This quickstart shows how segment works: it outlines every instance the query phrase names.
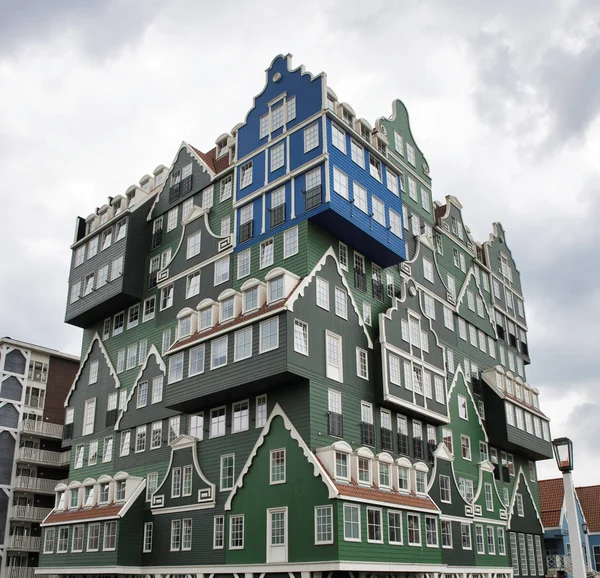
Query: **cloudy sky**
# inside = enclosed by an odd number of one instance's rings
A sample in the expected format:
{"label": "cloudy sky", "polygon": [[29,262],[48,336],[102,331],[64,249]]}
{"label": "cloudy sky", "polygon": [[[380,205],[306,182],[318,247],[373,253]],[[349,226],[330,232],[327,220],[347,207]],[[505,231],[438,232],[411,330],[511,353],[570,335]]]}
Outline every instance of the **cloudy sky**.
{"label": "cloudy sky", "polygon": [[[205,151],[213,147],[215,138],[242,120],[264,82],[264,71],[276,54],[289,52],[313,74],[324,70],[337,95],[370,121],[391,114],[390,102],[398,97],[407,104],[414,134],[430,165],[437,200],[451,193],[462,201],[466,220],[478,241],[487,239],[493,221],[501,221],[523,276],[532,361],[527,380],[541,390],[543,407],[552,418],[552,434],[572,436],[576,447],[576,484],[600,483],[600,458],[594,442],[600,435],[599,373],[600,275],[596,250],[600,243],[600,121],[600,4],[594,0],[414,1],[305,0],[296,3],[228,1],[80,0],[0,0],[0,143],[2,270],[0,289],[0,334],[78,353],[81,331],[63,324],[70,251],[76,215],[85,216],[162,163],[169,166],[182,139]],[[540,465],[541,477],[557,475],[552,461]]]}

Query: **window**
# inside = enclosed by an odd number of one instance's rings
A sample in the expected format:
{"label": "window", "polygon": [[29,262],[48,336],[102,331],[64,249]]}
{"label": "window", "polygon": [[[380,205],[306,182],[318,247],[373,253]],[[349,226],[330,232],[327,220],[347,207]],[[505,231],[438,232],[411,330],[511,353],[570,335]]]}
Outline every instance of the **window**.
{"label": "window", "polygon": [[269,294],[268,299],[269,304],[279,300],[284,297],[284,280],[283,276],[270,280],[268,283],[268,290]]}
{"label": "window", "polygon": [[[504,530],[503,528],[497,528],[497,534],[498,554],[501,555],[505,555],[506,553],[505,537]],[[541,557],[541,551],[540,553],[540,559]],[[541,568],[544,565],[540,565]]]}
{"label": "window", "polygon": [[153,525],[153,522],[148,522],[144,524],[143,548],[143,553],[147,553],[152,551]]}
{"label": "window", "polygon": [[317,276],[316,279],[316,305],[324,309],[329,310],[329,283],[321,278]]}
{"label": "window", "polygon": [[177,438],[179,437],[180,433],[180,428],[181,420],[180,416],[174,416],[169,419],[169,425],[167,443],[170,444]]}
{"label": "window", "polygon": [[152,396],[151,403],[153,404],[158,403],[162,401],[163,393],[163,376],[158,376],[153,378],[152,385]]}
{"label": "window", "polygon": [[148,396],[148,381],[143,381],[138,384],[137,393],[137,402],[136,407],[139,408],[147,406]]}
{"label": "window", "polygon": [[189,435],[195,437],[200,440],[204,439],[203,438],[204,417],[202,413],[198,414],[192,415],[191,414],[189,422]]}
{"label": "window", "polygon": [[211,342],[211,370],[217,368],[227,365],[227,350],[228,336],[226,335],[217,339],[216,339]]}
{"label": "window", "polygon": [[240,184],[240,188],[244,188],[252,184],[252,161],[247,162],[249,163],[244,164],[241,168]]}
{"label": "window", "polygon": [[233,488],[234,480],[234,468],[235,458],[234,454],[228,454],[230,455],[221,456],[220,477],[220,490],[222,491],[229,490]]}
{"label": "window", "polygon": [[326,544],[333,544],[333,529],[332,510],[332,506],[319,506],[315,508],[315,545]]}
{"label": "window", "polygon": [[155,312],[155,297],[150,297],[144,301],[143,322],[149,321],[154,318]]}
{"label": "window", "polygon": [[266,394],[256,397],[256,427],[262,427],[266,424],[267,418],[267,398]]}
{"label": "window", "polygon": [[233,550],[238,549],[243,549],[244,545],[244,516],[242,515],[230,516],[230,526],[229,545],[229,549]]}
{"label": "window", "polygon": [[294,322],[294,350],[299,353],[308,356],[309,352],[308,343],[308,326],[305,322],[295,319]]}
{"label": "window", "polygon": [[367,351],[357,347],[356,350],[356,368],[358,376],[364,379],[368,379],[368,364]]}
{"label": "window", "polygon": [[476,550],[478,554],[485,554],[485,547],[484,542],[483,527],[480,525],[476,525],[475,529],[476,531]]}
{"label": "window", "polygon": [[453,548],[452,533],[452,522],[447,520],[441,520],[441,538],[443,548]]}
{"label": "window", "polygon": [[274,253],[274,241],[272,238],[266,241],[265,241],[260,244],[260,268],[262,269],[273,265]]}
{"label": "window", "polygon": [[58,530],[57,553],[63,553],[67,552],[68,548],[69,532],[69,527],[60,527]]}
{"label": "window", "polygon": [[343,381],[342,356],[342,338],[326,330],[326,374],[328,378],[338,381]]}
{"label": "window", "polygon": [[[270,149],[270,171],[272,172],[284,166],[284,144],[283,142],[275,146]],[[306,132],[305,134],[305,148],[306,146]]]}
{"label": "window", "polygon": [[462,548],[470,550],[472,549],[471,534],[471,527],[469,524],[461,523],[461,534]]}
{"label": "window", "polygon": [[357,183],[353,181],[354,202],[355,206],[364,213],[368,213],[367,198],[366,189],[365,189]]}
{"label": "window", "polygon": [[451,494],[450,477],[445,475],[440,475],[439,481],[440,489],[440,498],[442,502],[447,503],[451,503]]}
{"label": "window", "polygon": [[232,413],[233,417],[232,422],[232,433],[235,433],[248,430],[249,426],[249,404],[248,400],[244,401],[233,403]]}
{"label": "window", "polygon": [[240,330],[235,333],[234,361],[242,360],[251,357],[252,353],[252,327],[247,327],[247,328]]}
{"label": "window", "polygon": [[284,483],[286,480],[286,454],[285,449],[277,449],[275,450],[271,450],[270,455],[270,484],[272,485]]}
{"label": "window", "polygon": [[414,180],[412,178],[408,177],[408,187],[409,195],[412,200],[416,202],[418,202],[418,196],[416,184]]}
{"label": "window", "polygon": [[343,153],[346,154],[346,133],[342,130],[338,128],[336,124],[332,124],[332,144]]}
{"label": "window", "polygon": [[181,520],[171,520],[171,526],[170,551],[176,551],[180,550],[181,546]]}
{"label": "window", "polygon": [[493,504],[493,500],[492,485],[489,483],[485,483],[485,498],[486,510],[489,511],[493,511],[494,509]]}
{"label": "window", "polygon": [[426,516],[425,519],[426,539],[426,543],[428,547],[437,547],[438,545],[437,518]]}
{"label": "window", "polygon": [[519,517],[524,517],[524,507],[522,495],[518,492],[516,495],[516,503],[517,513]]}
{"label": "window", "polygon": [[334,177],[333,186],[333,190],[341,196],[346,199],[348,199],[348,178],[346,174],[341,171],[336,167],[334,167],[333,172],[333,179]]}
{"label": "window", "polygon": [[177,498],[181,496],[181,481],[182,483],[181,474],[181,470],[180,466],[172,469],[171,488],[171,498]]}
{"label": "window", "polygon": [[183,475],[182,492],[182,496],[190,496],[192,492],[192,465],[185,465],[182,470]]}
{"label": "window", "polygon": [[158,472],[152,472],[147,475],[146,496],[146,501],[150,501],[152,496],[156,491],[158,487]]}
{"label": "window", "polygon": [[433,283],[434,281],[433,263],[429,260],[425,258],[423,258],[423,259],[424,278]]}
{"label": "window", "polygon": [[162,437],[162,421],[158,421],[151,424],[151,444],[150,449],[156,449],[161,447]]}
{"label": "window", "polygon": [[408,530],[408,541],[409,545],[416,545],[421,546],[420,525],[420,516],[413,514],[407,514]]}
{"label": "window", "polygon": [[292,256],[298,254],[298,228],[297,226],[284,231],[284,259]]}
{"label": "window", "polygon": [[487,544],[488,554],[493,555],[495,555],[496,551],[495,543],[494,528],[490,526],[486,527],[487,540]]}
{"label": "window", "polygon": [[173,383],[182,380],[183,376],[184,353],[182,352],[169,358],[169,369],[168,384]]}
{"label": "window", "polygon": [[112,227],[110,227],[102,232],[102,249],[100,250],[104,250],[111,246],[112,240]]}
{"label": "window", "polygon": [[367,538],[368,542],[376,542],[381,543],[383,542],[382,531],[382,514],[381,510],[373,508],[367,507],[367,527],[368,531]]}
{"label": "window", "polygon": [[137,343],[134,343],[127,348],[127,367],[126,365],[127,370],[133,369],[137,363]]}
{"label": "window", "polygon": [[353,139],[351,139],[351,159],[362,168],[364,169],[364,148]]}
{"label": "window", "polygon": [[93,433],[94,429],[95,415],[96,403],[96,399],[92,398],[87,400],[85,404],[84,414],[82,435],[84,436]]}
{"label": "window", "polygon": [[471,461],[471,448],[470,437],[465,435],[461,435],[461,445],[462,455],[463,459],[470,461]]}
{"label": "window", "polygon": [[371,326],[372,322],[372,316],[371,311],[372,313],[371,305],[365,301],[363,301],[363,320],[365,324],[366,325]]}
{"label": "window", "polygon": [[466,397],[462,395],[458,395],[457,398],[458,398],[458,402],[459,416],[461,419],[468,420],[468,416],[467,401]]}
{"label": "window", "polygon": [[214,517],[213,528],[213,549],[223,549],[224,545],[224,516],[220,515]]}
{"label": "window", "polygon": [[160,298],[160,311],[165,310],[173,305],[173,294],[174,288],[173,284],[168,286],[161,289]]}
{"label": "window", "polygon": [[415,154],[415,150],[413,146],[407,142],[406,144],[407,158],[410,164],[411,164],[416,167]]}
{"label": "window", "polygon": [[380,201],[380,200],[373,196],[372,199],[373,217],[375,221],[384,226],[386,226],[385,215],[385,208],[384,203]]}
{"label": "window", "polygon": [[124,324],[124,312],[120,312],[114,316],[113,323],[113,336],[119,335],[123,332]]}
{"label": "window", "polygon": [[390,208],[389,213],[390,229],[393,234],[401,238],[402,236],[402,228],[401,219],[400,215],[391,209]]}
{"label": "window", "polygon": [[335,475],[336,479],[341,480],[349,480],[348,461],[348,455],[344,453],[335,451]]}
{"label": "window", "polygon": [[279,336],[278,332],[279,324],[279,318],[277,317],[260,323],[259,330],[260,328],[260,338],[259,353],[263,353],[278,348],[279,344]]}
{"label": "window", "polygon": [[344,504],[343,516],[344,518],[344,541],[361,541],[360,522],[360,507],[355,505]]}
{"label": "window", "polygon": [[104,533],[103,550],[114,550],[116,547],[117,522],[114,521],[110,522],[104,522]]}
{"label": "window", "polygon": [[215,286],[225,282],[229,280],[229,255],[220,259],[215,262],[214,273],[214,284]]}
{"label": "window", "polygon": [[146,425],[145,425],[136,428],[135,452],[135,453],[139,453],[145,451],[146,447],[146,436],[147,432]]}
{"label": "window", "polygon": [[219,437],[225,435],[226,423],[226,411],[225,407],[219,407],[211,410],[210,438]]}
{"label": "window", "polygon": [[318,147],[319,145],[319,127],[317,122],[304,129],[304,154]]}

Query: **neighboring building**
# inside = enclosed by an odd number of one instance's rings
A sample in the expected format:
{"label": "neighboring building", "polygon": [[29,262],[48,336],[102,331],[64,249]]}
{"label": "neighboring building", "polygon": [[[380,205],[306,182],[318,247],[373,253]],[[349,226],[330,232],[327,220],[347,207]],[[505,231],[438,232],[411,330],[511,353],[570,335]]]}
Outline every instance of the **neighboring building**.
{"label": "neighboring building", "polygon": [[53,507],[56,484],[68,478],[69,454],[61,446],[64,418],[64,400],[79,366],[79,357],[5,337],[0,339],[0,490],[0,533],[1,573],[3,577],[29,578],[38,564],[41,531],[40,524]]}
{"label": "neighboring building", "polygon": [[390,118],[379,118],[373,126],[336,97],[323,74],[314,76],[279,55],[266,71],[266,83],[247,115],[206,154],[182,142],[169,169],[162,167],[76,225],[66,321],[84,329],[81,367],[66,401],[65,446],[73,447],[70,481],[57,487],[56,509],[45,519],[40,573],[55,575],[135,575],[290,576],[414,574],[545,575],[535,461],[552,457],[548,420],[540,409],[538,390],[526,383],[527,328],[520,276],[499,223],[485,242],[476,242],[463,222],[461,203],[451,195],[441,204],[432,202],[429,165],[413,137],[404,104],[394,101]]}
{"label": "neighboring building", "polygon": [[[572,576],[570,533],[567,521],[564,499],[564,490],[562,478],[539,480],[539,489],[541,514],[545,532],[544,540],[549,570],[564,570],[568,575]],[[579,529],[585,562],[588,571],[600,572],[600,485],[576,487],[576,503]]]}

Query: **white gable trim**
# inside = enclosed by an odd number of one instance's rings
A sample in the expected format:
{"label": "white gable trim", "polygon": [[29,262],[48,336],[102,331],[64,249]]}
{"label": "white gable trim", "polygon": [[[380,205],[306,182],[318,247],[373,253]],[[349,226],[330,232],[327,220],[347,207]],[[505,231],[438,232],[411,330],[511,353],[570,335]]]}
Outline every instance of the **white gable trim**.
{"label": "white gable trim", "polygon": [[312,464],[314,469],[313,472],[315,477],[320,476],[328,489],[330,499],[338,496],[338,491],[328,474],[316,457],[306,444],[279,404],[276,404],[267,421],[244,466],[240,473],[236,482],[224,506],[225,511],[231,510],[231,503],[238,489],[243,486],[243,479],[251,466],[254,459],[259,449],[264,442],[266,436],[270,430],[272,422],[275,417],[279,416],[283,419],[285,428],[289,431],[291,438],[295,440],[310,464]]}
{"label": "white gable trim", "polygon": [[514,485],[513,495],[511,501],[507,523],[507,526],[510,528],[515,507],[516,497],[520,485],[519,478],[522,477],[535,511],[538,520],[543,533],[544,527],[535,501],[532,494],[528,483],[522,467],[519,467],[519,469]]}
{"label": "white gable trim", "polygon": [[115,388],[120,388],[120,380],[108,354],[98,333],[99,332],[95,332],[85,354],[82,358],[77,374],[74,378],[73,383],[65,399],[64,406],[67,409],[71,395],[75,390],[77,382],[81,376],[83,368],[87,362],[93,348],[94,343],[97,341],[101,352],[105,358],[109,370],[109,374],[115,379]]}
{"label": "white gable trim", "polygon": [[333,259],[339,276],[343,285],[347,292],[354,310],[357,315],[359,321],[359,325],[363,328],[364,333],[367,338],[369,348],[373,349],[373,343],[364,323],[360,311],[354,298],[352,289],[349,285],[341,268],[333,247],[330,247],[323,255],[310,273],[305,277],[291,294],[286,303],[286,308],[293,313],[294,304],[299,297],[304,297],[305,290],[313,280],[318,272],[322,269],[329,257]]}

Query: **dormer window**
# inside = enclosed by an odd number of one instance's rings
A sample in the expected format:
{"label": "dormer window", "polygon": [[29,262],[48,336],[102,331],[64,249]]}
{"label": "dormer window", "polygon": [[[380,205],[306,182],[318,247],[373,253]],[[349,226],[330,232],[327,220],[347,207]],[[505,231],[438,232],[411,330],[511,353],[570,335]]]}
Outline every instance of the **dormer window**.
{"label": "dormer window", "polygon": [[525,388],[524,391],[524,400],[526,404],[531,405],[531,392],[529,389]]}
{"label": "dormer window", "polygon": [[114,213],[115,215],[120,211],[121,207],[121,200],[119,199],[112,202],[112,206],[114,210]]}
{"label": "dormer window", "polygon": [[352,128],[353,128],[354,124],[354,117],[347,109],[343,108],[342,109],[342,118],[345,123]]}
{"label": "dormer window", "polygon": [[108,212],[106,211],[100,214],[100,225],[101,225],[105,224],[108,220]]}
{"label": "dormer window", "polygon": [[65,508],[66,497],[66,493],[67,492],[63,491],[57,495],[57,505],[56,509],[60,510],[64,510]]}
{"label": "dormer window", "polygon": [[117,501],[121,501],[125,500],[126,492],[126,482],[125,480],[121,480],[116,483],[116,487],[115,500]]}
{"label": "dormer window", "polygon": [[425,471],[417,470],[415,473],[415,487],[417,494],[426,494],[427,479],[427,475]]}
{"label": "dormer window", "polygon": [[521,383],[517,382],[515,382],[516,395],[517,399],[522,400],[523,398],[523,387]]}
{"label": "dormer window", "polygon": [[378,462],[379,474],[379,488],[391,488],[390,464],[386,463]]}
{"label": "dormer window", "polygon": [[100,484],[99,496],[99,500],[98,500],[100,504],[107,503],[108,503],[109,499],[109,493],[110,485],[107,481],[107,483],[104,483]]}
{"label": "dormer window", "polygon": [[539,409],[539,395],[536,393],[532,393],[532,398],[533,406],[537,409]]}
{"label": "dormer window", "polygon": [[223,156],[223,155],[227,153],[227,139],[225,138],[223,139],[217,143],[217,158],[219,158]]}
{"label": "dormer window", "polygon": [[258,287],[254,287],[244,292],[244,314],[254,310],[258,308]]}
{"label": "dormer window", "polygon": [[94,505],[95,487],[96,486],[87,486],[85,489],[85,498],[84,507],[90,507]]}
{"label": "dormer window", "polygon": [[336,451],[335,454],[335,476],[337,480],[349,481],[348,462],[348,455],[342,452]]}
{"label": "dormer window", "polygon": [[284,297],[284,280],[283,276],[281,276],[276,278],[269,281],[269,303],[272,303],[281,299]]}
{"label": "dormer window", "polygon": [[384,155],[388,154],[387,153],[387,145],[382,140],[378,138],[377,141],[377,148],[380,153]]}
{"label": "dormer window", "polygon": [[410,491],[409,472],[409,468],[402,466],[398,466],[398,491]]}
{"label": "dormer window", "polygon": [[234,297],[229,297],[231,298],[226,299],[221,302],[221,322],[223,322],[233,318],[234,314]]}
{"label": "dormer window", "polygon": [[200,330],[203,330],[212,327],[212,307],[208,307],[200,310]]}
{"label": "dormer window", "polygon": [[78,496],[79,492],[78,489],[71,489],[69,495],[69,507],[70,509],[74,509],[78,507]]}
{"label": "dormer window", "polygon": [[336,112],[336,101],[332,98],[329,96],[328,95],[327,102],[327,106],[330,111],[334,113]]}
{"label": "dormer window", "polygon": [[360,126],[360,131],[361,135],[365,140],[369,141],[370,135],[370,131],[368,127],[361,123]]}
{"label": "dormer window", "polygon": [[179,337],[181,338],[189,336],[191,333],[191,319],[193,318],[189,315],[180,319],[179,320]]}
{"label": "dormer window", "polygon": [[371,459],[364,457],[358,457],[358,480],[359,484],[371,485]]}

